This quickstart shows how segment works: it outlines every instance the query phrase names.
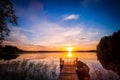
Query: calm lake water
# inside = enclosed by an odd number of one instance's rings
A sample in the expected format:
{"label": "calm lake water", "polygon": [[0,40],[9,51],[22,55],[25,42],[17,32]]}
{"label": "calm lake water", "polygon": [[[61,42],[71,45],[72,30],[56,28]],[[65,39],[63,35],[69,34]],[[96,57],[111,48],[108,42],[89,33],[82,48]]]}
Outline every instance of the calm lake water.
{"label": "calm lake water", "polygon": [[[20,61],[22,65],[24,61],[25,63],[25,60],[27,60],[24,66],[27,65],[25,68],[25,69],[28,68],[30,69],[28,69],[31,74],[35,75],[35,73],[36,73],[37,76],[38,74],[38,72],[35,72],[34,72],[35,67],[39,69],[41,67],[37,67],[38,65],[38,63],[43,62],[45,64],[50,65],[49,69],[47,69],[50,75],[51,70],[53,70],[54,69],[56,76],[59,76],[60,71],[59,67],[60,61],[60,57],[66,60],[75,59],[76,57],[83,62],[87,64],[90,69],[89,73],[91,78],[91,80],[118,80],[120,79],[119,76],[110,70],[108,70],[104,69],[97,59],[96,53],[90,52],[66,52],[62,53],[31,53],[19,54],[19,55],[16,59],[7,61],[2,60],[0,61],[0,65],[4,63],[4,64],[7,63],[5,64],[10,64],[14,65],[12,63],[16,61],[20,63]],[[32,68],[31,67],[30,63],[34,63],[34,68],[32,65]],[[54,78],[52,76],[51,80],[56,80],[57,78],[52,79]],[[18,68],[16,69],[20,70]],[[20,66],[16,66],[18,67]],[[31,69],[33,69],[32,71]],[[39,71],[38,69],[37,71]],[[52,72],[51,74],[53,74]]]}

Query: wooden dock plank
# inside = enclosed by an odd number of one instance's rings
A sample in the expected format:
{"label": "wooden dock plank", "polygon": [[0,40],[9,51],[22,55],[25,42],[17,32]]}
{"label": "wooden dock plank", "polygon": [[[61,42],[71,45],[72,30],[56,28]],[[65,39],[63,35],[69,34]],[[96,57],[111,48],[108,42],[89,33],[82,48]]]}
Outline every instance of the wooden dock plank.
{"label": "wooden dock plank", "polygon": [[58,80],[78,80],[78,77],[77,77],[75,64],[71,62],[72,63],[65,63],[63,67],[61,72],[60,73]]}

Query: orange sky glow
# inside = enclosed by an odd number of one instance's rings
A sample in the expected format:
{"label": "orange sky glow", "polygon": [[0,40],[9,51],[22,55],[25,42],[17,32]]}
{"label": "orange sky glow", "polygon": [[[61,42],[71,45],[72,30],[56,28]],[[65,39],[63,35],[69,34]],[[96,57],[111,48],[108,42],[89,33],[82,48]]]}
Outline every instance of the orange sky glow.
{"label": "orange sky glow", "polygon": [[68,47],[72,47],[72,51],[79,51],[92,50],[96,50],[97,42],[93,43],[93,44],[79,45],[71,45],[71,44],[60,46],[59,45],[55,46],[54,45],[50,46],[46,46],[34,45],[26,45],[20,44],[16,44],[6,41],[4,41],[4,44],[7,45],[11,45],[16,46],[21,49],[23,50],[30,51],[69,51],[67,49]]}

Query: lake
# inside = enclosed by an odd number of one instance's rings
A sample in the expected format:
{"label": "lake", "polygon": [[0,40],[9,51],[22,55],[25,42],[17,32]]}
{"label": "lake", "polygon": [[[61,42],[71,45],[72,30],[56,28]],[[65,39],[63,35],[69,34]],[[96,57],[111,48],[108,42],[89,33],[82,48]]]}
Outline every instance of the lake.
{"label": "lake", "polygon": [[[108,70],[104,69],[97,59],[96,53],[94,52],[61,52],[55,53],[57,52],[49,53],[41,53],[37,52],[35,53],[29,53],[19,54],[19,55],[16,59],[8,60],[9,61],[0,60],[0,75],[6,75],[7,74],[12,75],[9,73],[11,73],[16,76],[18,75],[16,74],[22,74],[22,79],[28,80],[32,78],[30,77],[34,78],[32,80],[40,79],[41,80],[56,80],[58,77],[60,73],[59,65],[60,63],[60,57],[66,60],[72,59],[71,60],[76,58],[76,57],[87,65],[90,69],[89,74],[91,78],[91,80],[118,80],[120,79],[119,76],[110,70]],[[0,77],[1,78],[0,80],[5,77]],[[8,76],[8,78],[10,78],[12,77]],[[19,77],[21,77],[20,75]]]}

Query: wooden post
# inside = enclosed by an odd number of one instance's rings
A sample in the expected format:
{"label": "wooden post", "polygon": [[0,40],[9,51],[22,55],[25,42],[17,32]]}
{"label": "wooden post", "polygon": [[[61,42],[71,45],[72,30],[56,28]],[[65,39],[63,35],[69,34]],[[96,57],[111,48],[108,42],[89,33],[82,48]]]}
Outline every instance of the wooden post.
{"label": "wooden post", "polygon": [[75,61],[76,65],[78,61],[78,58],[76,58],[76,63]]}
{"label": "wooden post", "polygon": [[78,60],[78,58],[76,58],[76,63]]}
{"label": "wooden post", "polygon": [[62,58],[60,56],[60,66],[62,62]]}
{"label": "wooden post", "polygon": [[60,56],[60,72],[62,70],[64,63],[64,62]]}
{"label": "wooden post", "polygon": [[73,63],[75,67],[75,59],[73,59]]}

